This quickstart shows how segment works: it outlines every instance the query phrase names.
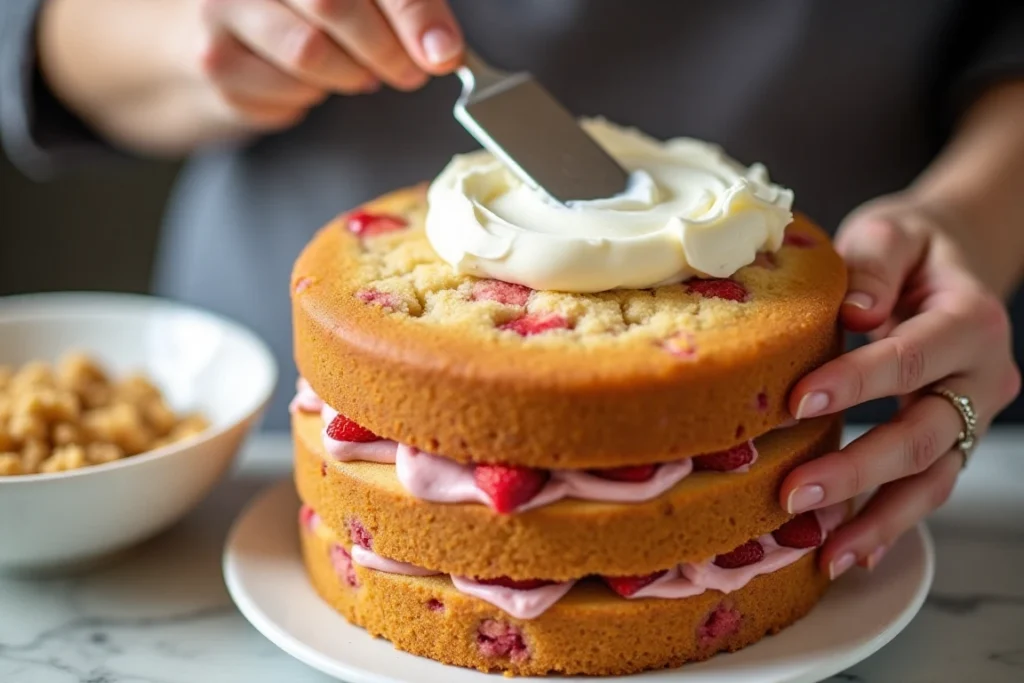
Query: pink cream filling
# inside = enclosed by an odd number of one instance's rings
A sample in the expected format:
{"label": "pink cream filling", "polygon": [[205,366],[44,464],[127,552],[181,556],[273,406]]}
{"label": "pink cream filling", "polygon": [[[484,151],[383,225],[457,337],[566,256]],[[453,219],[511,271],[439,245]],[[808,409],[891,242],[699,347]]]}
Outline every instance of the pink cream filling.
{"label": "pink cream filling", "polygon": [[[692,460],[686,459],[659,466],[651,478],[643,482],[625,482],[609,480],[578,470],[552,470],[546,485],[532,498],[515,509],[519,512],[543,506],[565,498],[572,498],[604,502],[641,502],[657,497],[674,486],[692,471]],[[493,507],[492,499],[476,485],[472,466],[448,460],[405,445],[398,445],[396,460],[396,473],[399,480],[410,494],[420,499],[443,503],[479,502]]]}
{"label": "pink cream filling", "polygon": [[[341,461],[364,461],[396,465],[396,474],[403,487],[415,498],[440,503],[479,503],[494,507],[490,496],[476,485],[473,466],[453,461],[386,439],[368,442],[350,442],[333,439],[327,433],[327,426],[339,413],[321,400],[304,379],[299,379],[297,394],[291,405],[292,411],[319,412],[325,425],[321,433],[324,448],[331,458]],[[693,466],[692,458],[661,464],[650,479],[642,482],[628,482],[605,479],[582,470],[552,470],[545,486],[531,499],[514,510],[519,512],[543,506],[565,498],[572,498],[601,502],[634,503],[650,500],[666,492],[691,473]],[[744,474],[757,459],[757,452],[751,443],[755,461],[730,471]]]}
{"label": "pink cream filling", "polygon": [[[792,564],[817,548],[788,548],[779,545],[770,533],[757,538],[765,552],[763,559],[756,563],[733,569],[722,568],[714,564],[713,559],[698,563],[682,563],[625,599],[653,598],[680,599],[697,596],[709,590],[715,590],[727,594],[742,588],[758,576],[774,572]],[[568,593],[577,581],[556,583],[525,590],[480,583],[467,577],[449,576],[456,591],[492,604],[513,617],[526,620],[538,617]],[[411,564],[382,557],[370,550],[354,544],[350,550],[352,562],[362,567],[393,574],[412,576],[434,576],[442,573],[421,568]],[[843,522],[847,504],[841,503],[814,512],[822,531],[822,541]],[[306,526],[315,533],[319,525],[319,517],[307,506],[303,506],[303,519],[317,522]]]}
{"label": "pink cream filling", "polygon": [[574,585],[575,581],[556,583],[525,590],[517,589],[496,585],[483,584],[467,578],[454,575],[450,577],[454,586],[459,592],[485,601],[497,607],[513,617],[526,620],[537,618],[561,599]]}
{"label": "pink cream filling", "polygon": [[385,558],[359,545],[353,545],[351,549],[351,556],[354,563],[360,566],[387,573],[410,576],[433,576],[441,573],[426,569],[407,563]]}
{"label": "pink cream filling", "polygon": [[[792,564],[817,548],[791,548],[780,546],[771,534],[765,534],[757,539],[765,551],[764,557],[758,562],[738,568],[728,569],[715,565],[713,559],[698,563],[684,563],[673,568],[636,592],[628,598],[660,598],[675,599],[691,597],[702,594],[707,590],[716,590],[726,594],[741,589],[757,576],[774,572]],[[822,532],[822,541],[844,520],[847,504],[842,503],[815,511]]]}

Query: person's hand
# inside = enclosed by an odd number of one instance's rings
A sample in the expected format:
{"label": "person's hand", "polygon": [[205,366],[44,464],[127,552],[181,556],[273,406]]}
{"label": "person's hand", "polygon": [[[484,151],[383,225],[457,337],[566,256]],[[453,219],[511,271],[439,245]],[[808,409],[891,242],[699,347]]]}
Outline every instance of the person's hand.
{"label": "person's hand", "polygon": [[835,245],[849,267],[849,291],[841,311],[841,321],[851,331],[870,332],[871,342],[830,362],[801,379],[790,395],[790,410],[798,419],[836,413],[878,397],[900,397],[901,409],[892,421],[874,428],[843,449],[803,465],[787,476],[781,489],[781,504],[791,513],[823,507],[878,489],[857,517],[832,533],[822,551],[822,567],[834,578],[856,563],[872,569],[898,537],[947,500],[965,459],[954,445],[963,426],[960,414],[949,401],[928,391],[936,384],[971,398],[978,415],[977,433],[982,434],[995,415],[1012,401],[1021,388],[1021,376],[1012,356],[1010,322],[1004,304],[971,273],[966,256],[945,230],[956,219],[919,204],[909,194],[890,196],[864,206],[848,217],[838,232]]}
{"label": "person's hand", "polygon": [[463,49],[462,33],[445,0],[189,0],[192,15],[186,40],[196,45],[189,68],[232,122],[249,129],[270,130],[291,126],[332,92],[351,95],[376,91],[382,83],[401,90],[419,89],[431,75],[447,74],[458,65]]}

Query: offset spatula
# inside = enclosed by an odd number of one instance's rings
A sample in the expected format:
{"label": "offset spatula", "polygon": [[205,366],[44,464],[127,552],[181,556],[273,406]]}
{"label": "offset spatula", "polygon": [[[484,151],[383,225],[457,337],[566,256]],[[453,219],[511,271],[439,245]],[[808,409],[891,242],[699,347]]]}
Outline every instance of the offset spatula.
{"label": "offset spatula", "polygon": [[509,73],[491,67],[470,51],[466,51],[464,65],[457,70],[463,84],[463,91],[454,108],[455,118],[489,151],[505,164],[529,187],[546,193],[559,202],[607,198],[625,191],[628,173],[584,131],[572,115],[528,73]]}

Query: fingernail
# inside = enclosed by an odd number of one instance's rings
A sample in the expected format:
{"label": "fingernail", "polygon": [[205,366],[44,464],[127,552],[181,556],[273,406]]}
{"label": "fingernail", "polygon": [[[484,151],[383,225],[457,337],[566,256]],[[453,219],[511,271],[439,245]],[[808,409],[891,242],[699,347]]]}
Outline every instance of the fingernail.
{"label": "fingernail", "polygon": [[825,492],[822,486],[816,484],[800,486],[792,490],[788,497],[786,506],[787,510],[790,514],[797,514],[805,511],[817,505],[823,501],[825,497]]}
{"label": "fingernail", "polygon": [[881,545],[871,552],[869,556],[866,559],[865,564],[865,568],[870,571],[874,569],[878,565],[885,555],[888,549],[886,545]]}
{"label": "fingernail", "polygon": [[827,408],[829,404],[829,396],[823,392],[811,392],[804,395],[800,401],[796,413],[795,418],[799,420],[815,416],[819,414]]}
{"label": "fingernail", "polygon": [[424,53],[429,62],[436,65],[445,63],[453,59],[459,54],[460,46],[452,32],[447,29],[438,27],[430,29],[423,35],[421,42]]}
{"label": "fingernail", "polygon": [[835,580],[851,568],[856,563],[856,556],[851,552],[847,552],[830,562],[829,569],[830,580]]}
{"label": "fingernail", "polygon": [[863,292],[850,292],[846,297],[843,303],[850,306],[863,310],[870,310],[875,305],[875,300],[873,296]]}

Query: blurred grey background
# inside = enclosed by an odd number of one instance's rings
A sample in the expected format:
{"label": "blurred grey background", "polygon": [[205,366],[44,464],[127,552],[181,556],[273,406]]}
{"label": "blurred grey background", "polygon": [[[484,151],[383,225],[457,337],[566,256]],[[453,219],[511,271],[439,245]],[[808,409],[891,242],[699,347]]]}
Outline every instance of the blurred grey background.
{"label": "blurred grey background", "polygon": [[69,174],[46,184],[34,183],[19,173],[0,151],[0,296],[17,293],[66,290],[101,290],[143,292],[148,290],[151,267],[162,211],[178,166],[169,163],[147,162],[128,163]]}

